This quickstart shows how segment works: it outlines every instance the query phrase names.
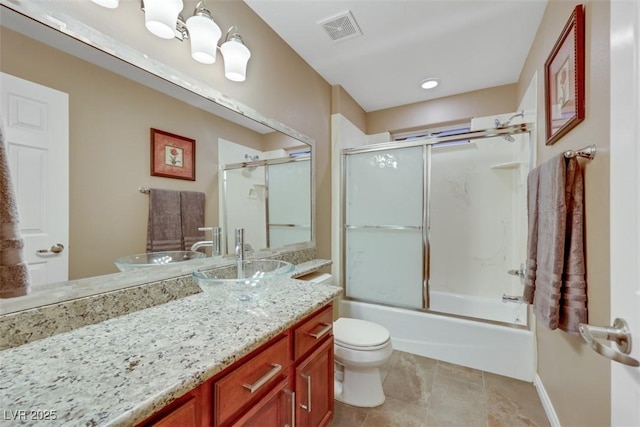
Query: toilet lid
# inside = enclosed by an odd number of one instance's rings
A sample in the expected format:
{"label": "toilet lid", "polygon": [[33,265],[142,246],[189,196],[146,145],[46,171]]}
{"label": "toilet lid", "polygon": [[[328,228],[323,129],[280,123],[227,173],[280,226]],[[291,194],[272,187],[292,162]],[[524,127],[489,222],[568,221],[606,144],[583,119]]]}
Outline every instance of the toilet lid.
{"label": "toilet lid", "polygon": [[372,347],[381,345],[388,341],[390,337],[388,330],[380,325],[367,321],[357,319],[345,318],[339,318],[334,322],[333,331],[336,343],[352,347]]}

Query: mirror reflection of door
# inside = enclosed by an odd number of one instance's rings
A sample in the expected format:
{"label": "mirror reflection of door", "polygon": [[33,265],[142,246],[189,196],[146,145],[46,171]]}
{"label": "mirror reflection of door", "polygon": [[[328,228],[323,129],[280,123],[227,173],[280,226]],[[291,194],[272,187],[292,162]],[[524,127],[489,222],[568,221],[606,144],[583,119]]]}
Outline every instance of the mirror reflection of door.
{"label": "mirror reflection of door", "polygon": [[24,258],[28,265],[32,287],[68,280],[69,202],[69,184],[68,161],[69,155],[68,94],[0,72],[1,105],[0,110],[5,131],[12,181],[16,195],[20,222],[20,232],[24,241]]}

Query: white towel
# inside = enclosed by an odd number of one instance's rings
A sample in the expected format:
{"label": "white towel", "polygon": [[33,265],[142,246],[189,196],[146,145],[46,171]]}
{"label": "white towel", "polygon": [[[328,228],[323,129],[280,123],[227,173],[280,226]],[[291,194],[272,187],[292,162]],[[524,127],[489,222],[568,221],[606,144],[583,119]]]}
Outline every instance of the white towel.
{"label": "white towel", "polygon": [[30,290],[30,284],[28,268],[23,259],[23,249],[24,243],[20,234],[16,199],[12,185],[8,161],[7,149],[5,143],[4,130],[0,122],[0,298],[8,298],[26,295]]}

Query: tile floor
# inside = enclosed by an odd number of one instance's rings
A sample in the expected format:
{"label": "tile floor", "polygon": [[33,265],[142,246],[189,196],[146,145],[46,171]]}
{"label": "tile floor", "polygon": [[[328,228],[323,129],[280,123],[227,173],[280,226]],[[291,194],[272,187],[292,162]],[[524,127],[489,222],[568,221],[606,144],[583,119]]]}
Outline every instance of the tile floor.
{"label": "tile floor", "polygon": [[498,375],[406,353],[394,351],[390,359],[381,369],[381,373],[386,402],[377,408],[358,408],[335,402],[335,415],[331,427],[481,427],[548,427],[549,423],[535,388],[532,384]]}

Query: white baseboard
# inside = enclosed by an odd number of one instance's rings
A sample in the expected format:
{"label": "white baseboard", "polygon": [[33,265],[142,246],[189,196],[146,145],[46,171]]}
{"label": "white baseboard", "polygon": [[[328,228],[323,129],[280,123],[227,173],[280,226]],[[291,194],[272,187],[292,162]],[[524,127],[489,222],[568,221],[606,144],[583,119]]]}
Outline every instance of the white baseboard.
{"label": "white baseboard", "polygon": [[551,401],[545,389],[541,379],[537,373],[534,379],[534,384],[548,419],[550,423],[551,427],[561,427],[561,425]]}

